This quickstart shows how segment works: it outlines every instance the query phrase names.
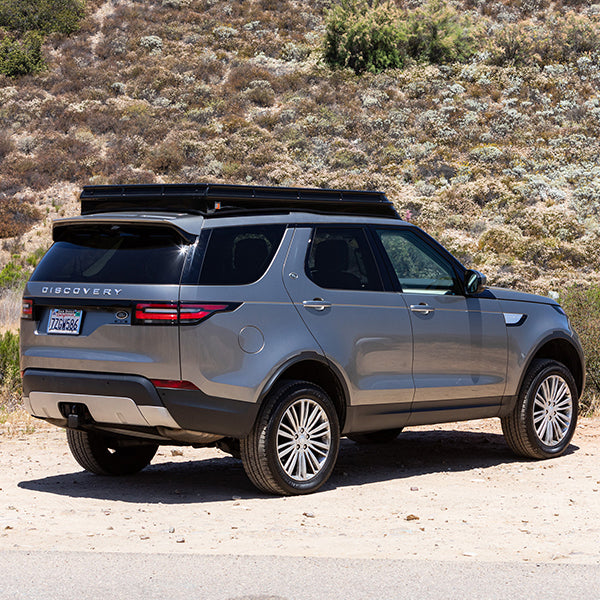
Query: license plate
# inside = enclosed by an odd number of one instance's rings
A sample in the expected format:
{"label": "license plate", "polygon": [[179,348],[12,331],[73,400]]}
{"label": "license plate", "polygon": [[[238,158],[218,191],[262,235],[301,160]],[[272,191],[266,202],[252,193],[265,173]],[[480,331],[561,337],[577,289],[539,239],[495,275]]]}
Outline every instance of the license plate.
{"label": "license plate", "polygon": [[56,308],[50,310],[47,332],[49,334],[77,335],[79,334],[82,321],[83,311],[81,310],[69,309],[60,309]]}

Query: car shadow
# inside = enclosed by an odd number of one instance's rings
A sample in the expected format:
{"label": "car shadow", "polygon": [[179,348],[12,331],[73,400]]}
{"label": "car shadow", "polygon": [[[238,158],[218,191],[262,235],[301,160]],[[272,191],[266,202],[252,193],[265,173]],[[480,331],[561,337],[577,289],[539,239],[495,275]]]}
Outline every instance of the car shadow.
{"label": "car shadow", "polygon": [[[505,464],[516,464],[533,462],[515,456],[508,447],[501,434],[444,430],[440,431],[405,431],[393,442],[384,444],[358,445],[343,437],[336,466],[329,481],[322,489],[328,490],[395,479],[408,479],[419,475],[443,472],[459,472]],[[101,477],[82,471],[23,481],[18,484],[21,489],[61,495],[68,497],[101,499],[135,503],[168,504],[189,504],[237,499],[273,498],[255,489],[245,474],[241,461],[228,456],[220,458],[183,462],[165,462],[151,465],[138,474],[120,477]],[[566,454],[579,450],[577,446],[570,445]]]}

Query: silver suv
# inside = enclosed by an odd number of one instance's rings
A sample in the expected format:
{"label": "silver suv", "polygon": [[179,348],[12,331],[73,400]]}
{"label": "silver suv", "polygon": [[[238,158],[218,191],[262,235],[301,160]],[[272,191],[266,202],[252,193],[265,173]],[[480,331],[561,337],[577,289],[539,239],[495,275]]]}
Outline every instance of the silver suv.
{"label": "silver suv", "polygon": [[332,474],[342,434],[358,443],[380,443],[394,439],[405,426],[499,416],[508,445],[520,456],[546,458],[564,453],[572,437],[585,376],[582,348],[562,308],[552,299],[503,289],[486,288],[484,275],[466,268],[422,230],[400,219],[384,193],[201,184],[85,187],[81,195],[82,216],[54,222],[54,243],[33,274],[24,292],[21,330],[24,401],[29,413],[65,428],[71,452],[83,468],[100,475],[133,474],[148,465],[160,444],[215,445],[241,458],[247,475],[260,490],[278,494],[302,494],[318,490]]}

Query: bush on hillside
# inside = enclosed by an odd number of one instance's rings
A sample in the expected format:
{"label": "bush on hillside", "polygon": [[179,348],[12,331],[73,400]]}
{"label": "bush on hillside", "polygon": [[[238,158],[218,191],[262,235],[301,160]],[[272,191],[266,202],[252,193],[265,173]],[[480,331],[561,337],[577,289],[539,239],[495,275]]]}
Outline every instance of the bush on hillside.
{"label": "bush on hillside", "polygon": [[71,34],[79,29],[79,23],[84,14],[85,4],[82,0],[0,0],[0,27],[23,33],[29,31],[38,31],[46,34],[54,32],[65,34]]}
{"label": "bush on hillside", "polygon": [[45,66],[41,50],[42,42],[42,38],[37,32],[26,32],[21,40],[11,36],[5,36],[0,43],[0,73],[10,77],[13,77],[35,73],[41,71]]}
{"label": "bush on hillside", "polygon": [[325,44],[325,60],[333,67],[349,67],[357,73],[368,72],[377,73],[389,68],[397,68],[403,66],[406,53],[406,34],[402,11],[390,2],[381,3],[375,2],[371,7],[365,0],[342,0],[341,4],[334,7],[328,14]]}
{"label": "bush on hillside", "polygon": [[576,62],[578,58],[600,51],[600,26],[586,16],[570,12],[563,16],[559,15],[543,23],[529,20],[507,25],[497,33],[491,41],[491,62],[499,66],[510,65],[543,65]]}
{"label": "bush on hillside", "polygon": [[596,285],[585,288],[578,286],[571,287],[561,294],[561,304],[567,313],[574,328],[578,334],[582,344],[586,360],[586,373],[587,377],[585,393],[580,402],[580,412],[585,415],[600,410],[599,400],[600,396],[600,286]]}
{"label": "bush on hillside", "polygon": [[21,265],[17,261],[19,255],[14,255],[12,260],[9,261],[0,271],[0,288],[5,289],[17,288],[23,286],[29,276],[29,272]]}
{"label": "bush on hillside", "polygon": [[[0,74],[12,77],[36,73],[42,70],[45,66],[41,48],[45,35],[52,33],[70,34],[78,30],[80,21],[84,15],[85,4],[83,0],[0,0],[0,31],[3,35],[0,45]],[[7,31],[13,32],[7,35]]]}
{"label": "bush on hillside", "polygon": [[10,409],[21,397],[21,383],[19,359],[19,335],[11,332],[6,332],[0,336],[0,391],[3,401],[7,404]]}
{"label": "bush on hillside", "polygon": [[467,60],[474,52],[473,25],[469,19],[441,0],[432,0],[413,11],[403,10],[391,2],[379,2],[375,0],[371,3],[366,0],[344,0],[330,10],[327,17],[325,44],[325,59],[332,67],[351,67],[356,73],[369,72],[378,73],[386,69],[403,67],[408,57],[419,62],[440,64]]}
{"label": "bush on hillside", "polygon": [[408,43],[407,52],[410,57],[420,62],[439,64],[465,61],[475,53],[475,40],[473,34],[473,25],[469,19],[447,3],[440,0],[432,0],[408,15]]}
{"label": "bush on hillside", "polygon": [[33,224],[39,220],[41,216],[39,210],[26,199],[11,197],[0,197],[0,238],[15,237],[27,231]]}

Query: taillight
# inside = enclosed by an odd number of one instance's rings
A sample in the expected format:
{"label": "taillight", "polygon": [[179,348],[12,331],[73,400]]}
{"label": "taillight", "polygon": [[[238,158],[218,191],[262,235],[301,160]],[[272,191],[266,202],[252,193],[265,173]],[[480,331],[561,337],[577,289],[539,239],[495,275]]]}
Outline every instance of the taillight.
{"label": "taillight", "polygon": [[169,323],[176,324],[178,319],[178,304],[174,303],[137,303],[135,307],[135,317],[136,321],[148,324],[156,323],[163,324],[167,324]]}
{"label": "taillight", "polygon": [[135,322],[142,324],[196,324],[206,319],[215,313],[231,311],[238,307],[240,303],[189,303],[185,302],[175,303],[145,302],[143,303],[136,303],[134,312],[135,316]]}
{"label": "taillight", "polygon": [[29,299],[23,299],[22,304],[22,308],[21,317],[24,319],[33,320],[33,300]]}
{"label": "taillight", "polygon": [[158,388],[178,389],[189,390],[198,390],[199,388],[194,384],[192,382],[179,380],[172,380],[152,379],[151,381],[154,386]]}
{"label": "taillight", "polygon": [[181,303],[180,310],[180,319],[181,323],[199,322],[207,318],[216,312],[221,312],[229,310],[229,304],[199,304]]}

